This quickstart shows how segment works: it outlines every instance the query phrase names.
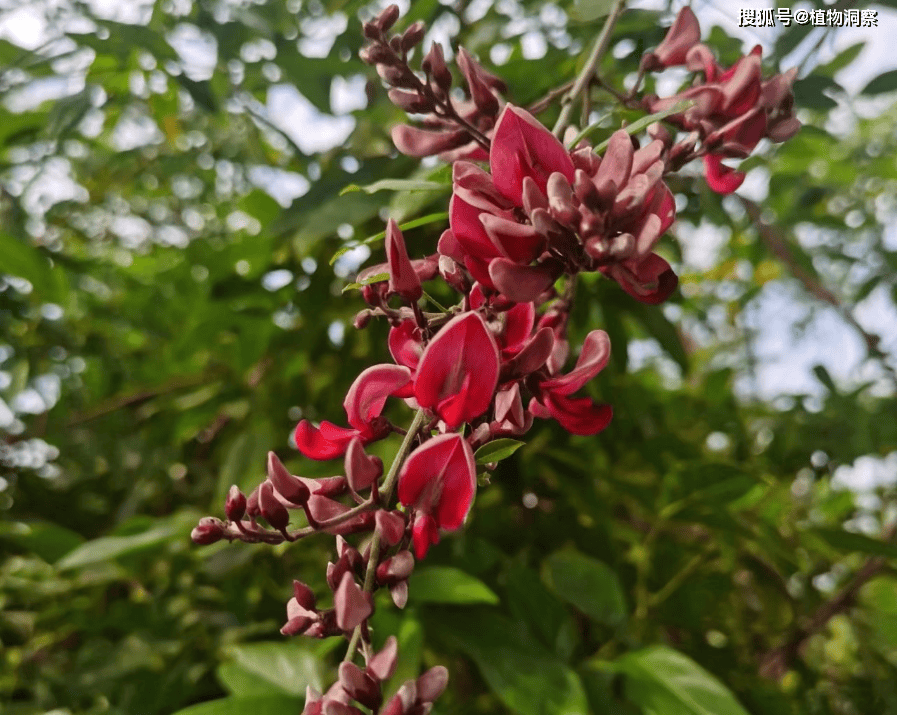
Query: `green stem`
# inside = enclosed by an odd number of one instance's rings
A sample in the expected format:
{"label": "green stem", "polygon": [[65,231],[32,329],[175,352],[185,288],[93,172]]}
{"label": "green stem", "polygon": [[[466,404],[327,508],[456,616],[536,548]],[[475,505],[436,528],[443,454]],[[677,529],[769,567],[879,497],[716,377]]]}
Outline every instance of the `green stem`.
{"label": "green stem", "polygon": [[[412,442],[423,424],[426,414],[421,408],[416,414],[403,440],[381,487],[381,504],[388,505],[402,464],[410,449]],[[364,592],[370,593],[373,589],[375,573],[378,564],[381,538],[380,532],[375,530],[370,546],[370,550],[363,588]],[[357,649],[361,634],[362,623],[355,628],[350,641],[343,662],[350,662],[353,658]]]}
{"label": "green stem", "polygon": [[615,0],[614,4],[588,59],[572,88],[563,98],[561,112],[552,131],[555,136],[560,138],[568,124],[575,100],[587,90],[595,76],[597,69],[609,46],[613,29],[624,9],[626,0]]}

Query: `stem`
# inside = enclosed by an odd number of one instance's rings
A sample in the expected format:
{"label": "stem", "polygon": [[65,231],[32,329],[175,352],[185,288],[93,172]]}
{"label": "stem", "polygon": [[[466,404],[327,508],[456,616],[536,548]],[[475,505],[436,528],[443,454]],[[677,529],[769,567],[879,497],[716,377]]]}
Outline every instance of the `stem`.
{"label": "stem", "polygon": [[[402,464],[409,451],[413,440],[419,432],[426,415],[423,409],[417,411],[393,461],[381,488],[382,503],[388,505]],[[381,537],[380,532],[375,530],[370,545],[370,550],[363,588],[364,592],[372,593],[376,568],[379,562],[379,556]],[[355,629],[350,640],[343,662],[350,662],[353,658],[357,648],[361,634],[362,624],[358,624]]]}
{"label": "stem", "polygon": [[559,138],[568,124],[575,100],[587,90],[595,76],[600,63],[608,49],[613,29],[624,9],[626,0],[616,0],[587,61],[577,78],[572,88],[563,98],[561,112],[553,129],[553,134]]}

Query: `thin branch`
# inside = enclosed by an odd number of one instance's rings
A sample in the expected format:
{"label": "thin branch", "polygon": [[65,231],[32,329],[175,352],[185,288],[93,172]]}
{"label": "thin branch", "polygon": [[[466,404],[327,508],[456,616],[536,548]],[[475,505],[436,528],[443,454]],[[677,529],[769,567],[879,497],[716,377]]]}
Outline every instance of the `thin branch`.
{"label": "thin branch", "polygon": [[561,137],[568,124],[576,99],[582,95],[591,84],[595,77],[601,61],[608,50],[613,29],[624,9],[626,0],[616,0],[585,65],[576,80],[572,88],[563,98],[561,112],[552,131],[556,137]]}

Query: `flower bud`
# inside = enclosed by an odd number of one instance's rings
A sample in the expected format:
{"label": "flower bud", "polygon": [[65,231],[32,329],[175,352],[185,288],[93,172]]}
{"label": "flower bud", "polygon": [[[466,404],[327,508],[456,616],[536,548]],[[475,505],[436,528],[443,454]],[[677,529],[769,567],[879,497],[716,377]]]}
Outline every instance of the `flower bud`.
{"label": "flower bud", "polygon": [[359,52],[359,57],[365,63],[371,65],[385,65],[389,66],[394,65],[399,61],[395,55],[387,46],[379,44],[373,44],[363,47]]}
{"label": "flower bud", "polygon": [[442,47],[439,43],[433,43],[429,51],[422,61],[422,68],[425,73],[431,77],[437,86],[445,92],[448,92],[452,84],[452,75],[446,64]]}
{"label": "flower bud", "polygon": [[345,661],[339,665],[339,681],[346,693],[353,699],[365,706],[376,711],[382,702],[382,697],[379,682],[353,663]]}
{"label": "flower bud", "polygon": [[407,68],[399,66],[393,66],[385,64],[377,64],[376,69],[381,78],[389,85],[409,89],[414,89],[418,86],[416,79]]}
{"label": "flower bud", "polygon": [[289,514],[286,508],[274,495],[274,489],[271,483],[266,481],[259,487],[259,505],[262,515],[272,528],[281,531],[285,529],[289,522]]}
{"label": "flower bud", "polygon": [[444,691],[448,682],[448,670],[443,666],[435,666],[427,671],[418,678],[416,682],[417,688],[417,700],[423,703],[434,702]]}
{"label": "flower bud", "polygon": [[191,540],[195,543],[201,545],[206,545],[214,543],[218,541],[224,537],[225,531],[223,523],[219,520],[213,517],[204,517],[199,522],[197,526],[191,531]]}
{"label": "flower bud", "polygon": [[397,89],[393,88],[388,91],[388,97],[393,104],[409,114],[424,114],[432,111],[434,107],[433,101],[428,97],[422,95],[416,91]]}
{"label": "flower bud", "polygon": [[396,511],[390,512],[380,509],[375,514],[375,521],[376,527],[385,543],[390,546],[394,546],[400,542],[404,534],[405,528],[405,519],[404,515]]}
{"label": "flower bud", "polygon": [[353,321],[354,328],[360,330],[366,328],[372,317],[371,311],[368,309],[364,309],[357,313]]}
{"label": "flower bud", "polygon": [[382,584],[391,585],[409,578],[413,571],[414,567],[414,558],[410,551],[405,550],[399,552],[394,556],[384,561],[378,566],[376,571],[377,581]]}
{"label": "flower bud", "polygon": [[408,580],[404,581],[401,581],[389,587],[389,592],[392,600],[395,606],[400,609],[403,609],[407,603],[408,595]]}
{"label": "flower bud", "polygon": [[334,595],[334,600],[336,624],[342,631],[347,632],[352,630],[370,616],[373,612],[373,601],[369,593],[364,593],[349,573],[344,573],[341,582]]}
{"label": "flower bud", "polygon": [[310,492],[307,486],[298,478],[290,474],[277,456],[273,451],[269,451],[267,471],[269,481],[280,495],[288,501],[298,506],[304,505],[308,500]]}
{"label": "flower bud", "polygon": [[261,515],[259,504],[259,487],[256,487],[250,494],[247,500],[246,514],[253,519]]}
{"label": "flower bud", "polygon": [[247,504],[247,500],[245,496],[236,485],[232,485],[228,494],[225,505],[225,514],[230,521],[238,521],[242,519],[246,512]]}
{"label": "flower bud", "polygon": [[369,488],[383,474],[383,464],[379,457],[370,456],[365,453],[361,439],[356,437],[350,443],[345,456],[345,469],[348,482],[356,492]]}
{"label": "flower bud", "polygon": [[426,32],[426,24],[422,21],[417,21],[407,28],[401,37],[401,48],[403,52],[407,52],[421,42]]}
{"label": "flower bud", "polygon": [[397,664],[398,647],[396,636],[389,636],[386,641],[382,649],[373,655],[370,659],[365,670],[370,676],[379,681],[384,681],[390,679],[394,674]]}
{"label": "flower bud", "polygon": [[395,4],[391,4],[384,9],[376,19],[372,23],[382,32],[387,32],[395,23],[399,17],[400,13],[399,7]]}

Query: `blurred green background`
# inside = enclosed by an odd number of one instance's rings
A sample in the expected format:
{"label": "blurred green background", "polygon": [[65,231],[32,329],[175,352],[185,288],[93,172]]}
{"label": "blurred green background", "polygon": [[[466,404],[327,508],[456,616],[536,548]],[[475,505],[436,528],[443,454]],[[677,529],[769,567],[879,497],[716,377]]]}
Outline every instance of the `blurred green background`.
{"label": "blurred green background", "polygon": [[[444,168],[395,155],[387,129],[404,118],[356,55],[373,8],[356,2],[166,0],[153,3],[6,2],[0,13],[0,192],[0,702],[4,713],[152,715],[300,712],[306,684],[331,684],[343,645],[280,637],[293,577],[322,591],[331,538],[280,547],[190,544],[188,536],[200,515],[220,515],[229,485],[250,489],[263,478],[266,450],[275,450],[295,474],[323,477],[342,468],[301,459],[288,440],[299,418],[341,420],[344,391],[362,368],[387,360],[385,324],[351,328],[361,297],[343,290],[364,260],[383,260],[379,242],[334,256],[382,230],[385,216],[405,221],[445,211],[449,191],[338,194],[347,185],[404,177],[447,178]],[[613,338],[613,363],[587,389],[616,408],[612,426],[596,438],[573,437],[545,421],[479,491],[469,527],[433,548],[414,578],[404,612],[379,601],[374,639],[398,634],[402,664],[392,687],[435,663],[448,666],[452,680],[435,713],[754,715],[897,713],[897,598],[895,362],[897,311],[897,71],[885,66],[897,2],[875,4],[877,28],[741,28],[729,5],[695,5],[709,42],[727,64],[761,41],[768,73],[799,64],[796,100],[804,130],[782,147],[765,146],[741,166],[751,172],[739,195],[723,198],[707,190],[697,166],[672,179],[680,219],[660,248],[681,274],[681,289],[663,309],[637,304],[607,280],[582,279],[572,326],[574,342],[599,326]],[[509,83],[509,100],[525,107],[574,76],[608,9],[601,2],[420,2],[399,21],[426,20],[433,39],[461,43]],[[622,16],[601,72],[611,86],[627,87],[643,50],[658,44],[677,6],[639,4]],[[412,257],[432,253],[445,221],[431,221],[405,234]],[[637,114],[621,111],[596,89],[594,111],[608,114],[598,140]]]}

